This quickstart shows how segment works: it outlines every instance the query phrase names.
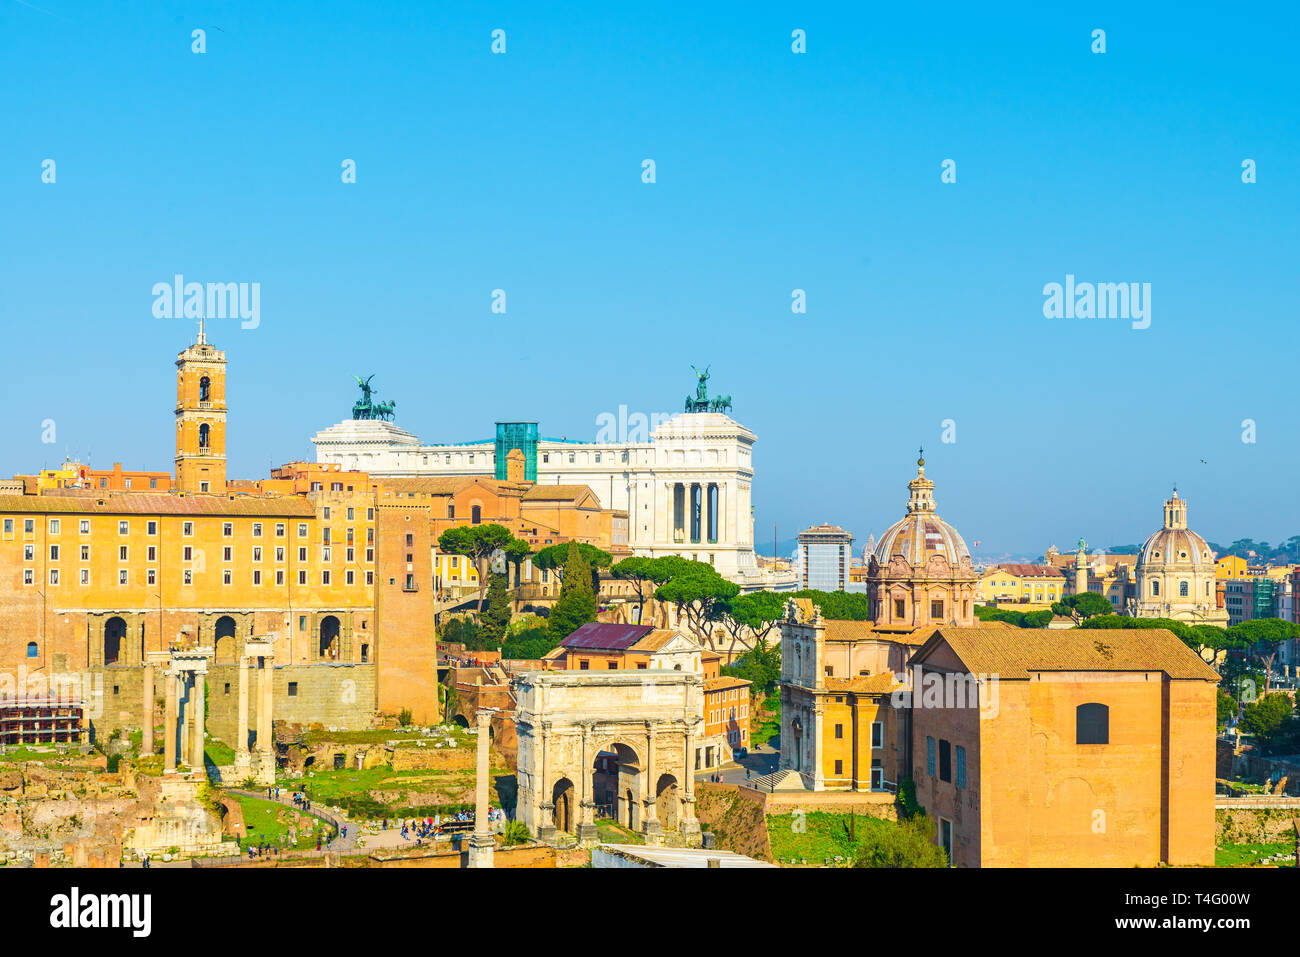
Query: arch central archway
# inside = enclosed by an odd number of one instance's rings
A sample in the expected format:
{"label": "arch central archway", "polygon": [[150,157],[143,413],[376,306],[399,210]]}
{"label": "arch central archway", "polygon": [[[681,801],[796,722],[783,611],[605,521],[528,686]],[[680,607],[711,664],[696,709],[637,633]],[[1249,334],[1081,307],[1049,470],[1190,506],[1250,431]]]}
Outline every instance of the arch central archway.
{"label": "arch central archway", "polygon": [[554,826],[561,831],[569,833],[575,833],[575,824],[573,811],[575,788],[572,781],[565,777],[556,782],[552,791],[553,819]]}
{"label": "arch central archway", "polygon": [[636,796],[639,792],[641,764],[636,750],[628,744],[615,741],[609,743],[599,750],[591,769],[592,783],[592,794],[598,816],[610,817],[629,829],[635,829],[640,822],[639,803]]}
{"label": "arch central archway", "polygon": [[104,633],[104,662],[105,666],[119,663],[122,655],[122,647],[126,634],[126,621],[117,615],[106,621]]}
{"label": "arch central archway", "polygon": [[656,787],[656,816],[664,830],[674,831],[678,830],[679,808],[679,789],[676,777],[671,774],[664,774],[659,777]]}

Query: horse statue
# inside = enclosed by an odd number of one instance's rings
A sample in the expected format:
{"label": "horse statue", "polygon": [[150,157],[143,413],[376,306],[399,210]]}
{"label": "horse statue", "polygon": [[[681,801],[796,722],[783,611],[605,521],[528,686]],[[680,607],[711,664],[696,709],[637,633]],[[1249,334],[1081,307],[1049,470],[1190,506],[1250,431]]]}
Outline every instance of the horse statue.
{"label": "horse statue", "polygon": [[395,400],[389,400],[384,402],[380,402],[374,405],[371,410],[372,417],[387,421],[392,419],[396,404]]}
{"label": "horse statue", "polygon": [[710,407],[712,412],[729,412],[732,407],[732,400],[730,394],[723,396],[718,396],[713,399]]}

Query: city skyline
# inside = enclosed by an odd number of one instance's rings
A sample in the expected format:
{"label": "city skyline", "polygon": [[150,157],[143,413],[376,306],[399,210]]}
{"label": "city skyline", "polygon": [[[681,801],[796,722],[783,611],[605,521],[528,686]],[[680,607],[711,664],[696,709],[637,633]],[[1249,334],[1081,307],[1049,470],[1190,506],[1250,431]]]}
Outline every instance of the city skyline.
{"label": "city skyline", "polygon": [[[711,364],[716,389],[735,398],[733,417],[756,432],[755,539],[829,520],[864,538],[900,515],[917,446],[926,446],[939,512],[988,553],[1032,554],[1085,537],[1101,546],[1144,539],[1174,483],[1189,501],[1191,524],[1212,541],[1284,539],[1300,529],[1300,507],[1287,492],[1287,350],[1259,347],[1289,333],[1297,181],[1283,172],[1295,138],[1285,119],[1297,80],[1285,69],[1285,29],[1266,35],[1224,13],[1026,11],[1014,26],[991,29],[978,14],[757,9],[744,23],[706,10],[683,20],[633,12],[560,21],[507,4],[485,18],[455,7],[391,14],[399,29],[355,29],[343,5],[325,5],[307,37],[281,12],[245,6],[108,13],[54,4],[58,16],[10,3],[0,13],[11,91],[38,75],[52,110],[15,109],[10,149],[0,159],[0,196],[11,210],[0,253],[11,266],[3,319],[44,333],[0,359],[13,404],[0,430],[5,475],[58,464],[67,452],[156,470],[170,467],[170,356],[194,335],[189,322],[155,317],[153,287],[174,277],[260,284],[259,324],[215,320],[209,337],[230,354],[231,474],[252,478],[289,459],[312,459],[309,435],[346,417],[353,374],[375,372],[381,398],[398,400],[396,423],[431,442],[486,438],[495,420],[538,419],[545,434],[594,439],[600,414],[676,412],[690,386],[690,364]],[[1045,318],[1044,287],[1070,281],[1151,284],[1150,322]],[[1251,348],[1252,378],[1235,383],[1224,357]],[[194,28],[206,28],[206,52],[191,52]],[[791,51],[792,30],[806,31],[806,54]],[[506,30],[506,53],[492,54],[495,28]],[[1244,160],[1258,164],[1258,182],[1242,182]],[[791,312],[793,291],[806,293],[807,313]],[[1106,53],[1091,51],[1096,28],[1106,29]],[[496,289],[506,292],[506,314],[491,312]],[[261,110],[265,85],[276,85],[277,103]],[[57,162],[56,181],[41,182],[46,158]],[[656,182],[643,182],[643,160],[655,160]],[[339,178],[346,160],[355,161],[356,183]]]}

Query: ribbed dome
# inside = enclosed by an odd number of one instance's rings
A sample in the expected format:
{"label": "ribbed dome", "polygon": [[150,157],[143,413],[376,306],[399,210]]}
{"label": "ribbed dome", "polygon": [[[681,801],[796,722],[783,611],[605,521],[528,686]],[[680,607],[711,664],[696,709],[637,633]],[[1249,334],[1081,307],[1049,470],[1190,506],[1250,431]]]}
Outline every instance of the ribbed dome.
{"label": "ribbed dome", "polygon": [[1139,564],[1148,567],[1164,565],[1197,565],[1212,566],[1215,562],[1213,553],[1204,539],[1197,533],[1188,529],[1162,528],[1151,535],[1142,546],[1138,560]]}
{"label": "ribbed dome", "polygon": [[881,566],[887,566],[892,557],[899,554],[914,568],[923,567],[932,555],[942,555],[954,569],[970,558],[966,544],[957,530],[937,516],[932,495],[933,483],[925,477],[923,457],[918,462],[918,474],[909,484],[911,496],[907,505],[907,515],[883,533],[876,546],[874,557]]}

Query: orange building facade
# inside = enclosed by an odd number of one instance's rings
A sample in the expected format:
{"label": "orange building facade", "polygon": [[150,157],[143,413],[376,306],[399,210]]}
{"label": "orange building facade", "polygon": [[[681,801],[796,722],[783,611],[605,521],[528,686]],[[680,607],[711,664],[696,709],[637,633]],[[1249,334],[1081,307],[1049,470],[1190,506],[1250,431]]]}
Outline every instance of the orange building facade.
{"label": "orange building facade", "polygon": [[1172,633],[1161,630],[1138,631],[956,628],[936,630],[915,656],[911,707],[913,772],[918,797],[935,828],[934,839],[958,866],[1049,867],[1212,865],[1214,861],[1215,691],[1219,676]]}

